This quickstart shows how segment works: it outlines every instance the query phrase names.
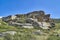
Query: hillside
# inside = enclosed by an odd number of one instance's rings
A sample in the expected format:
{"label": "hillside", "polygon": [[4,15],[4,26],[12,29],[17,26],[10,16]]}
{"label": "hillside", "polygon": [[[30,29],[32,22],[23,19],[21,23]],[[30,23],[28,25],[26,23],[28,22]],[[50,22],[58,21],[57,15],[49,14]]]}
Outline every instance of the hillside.
{"label": "hillside", "polygon": [[60,23],[60,19],[52,19],[56,22],[54,23]]}
{"label": "hillside", "polygon": [[[4,17],[2,19],[0,19],[0,40],[60,40],[60,23],[56,22],[58,20],[52,19],[50,18],[50,14],[47,15],[47,14],[46,15],[44,11],[34,11],[34,12],[31,12],[26,14],[17,14],[13,16],[12,15],[9,15],[10,16]],[[38,24],[42,22],[42,24]],[[43,20],[42,18],[44,18]],[[54,22],[53,20],[55,20]],[[43,26],[41,26],[43,24]],[[54,25],[51,25],[54,24]],[[38,19],[36,20],[36,19]],[[45,20],[46,19],[46,20]],[[49,19],[49,20],[48,20]],[[38,21],[37,20],[38,20]],[[60,21],[60,20],[59,20]]]}

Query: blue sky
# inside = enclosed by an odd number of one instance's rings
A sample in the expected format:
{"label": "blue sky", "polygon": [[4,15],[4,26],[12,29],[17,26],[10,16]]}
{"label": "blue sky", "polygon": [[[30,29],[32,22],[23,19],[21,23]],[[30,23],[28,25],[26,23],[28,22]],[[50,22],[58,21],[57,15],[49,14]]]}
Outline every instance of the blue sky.
{"label": "blue sky", "polygon": [[51,18],[60,18],[60,0],[0,0],[0,16],[5,16],[18,14],[27,13],[29,12],[42,10],[46,12],[47,15],[47,13],[51,14]]}

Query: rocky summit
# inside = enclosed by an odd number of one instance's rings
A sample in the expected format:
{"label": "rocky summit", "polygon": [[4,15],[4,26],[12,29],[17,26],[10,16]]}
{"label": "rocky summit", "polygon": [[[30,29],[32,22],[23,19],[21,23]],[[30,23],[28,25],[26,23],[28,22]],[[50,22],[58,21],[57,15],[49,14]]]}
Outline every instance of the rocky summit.
{"label": "rocky summit", "polygon": [[32,28],[36,27],[37,28],[38,27],[44,29],[49,29],[53,27],[55,27],[54,19],[53,21],[50,17],[50,14],[45,14],[45,12],[43,11],[34,11],[26,14],[22,14],[10,15],[6,17],[2,17],[2,20],[12,26],[19,26],[25,28]]}

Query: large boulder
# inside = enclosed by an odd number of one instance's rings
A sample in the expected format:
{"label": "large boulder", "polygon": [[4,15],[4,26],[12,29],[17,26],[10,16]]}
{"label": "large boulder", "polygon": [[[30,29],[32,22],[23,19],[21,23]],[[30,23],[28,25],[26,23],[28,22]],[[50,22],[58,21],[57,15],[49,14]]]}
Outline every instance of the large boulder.
{"label": "large boulder", "polygon": [[35,27],[39,27],[43,29],[49,29],[54,26],[55,26],[55,24],[51,22],[38,22],[37,19],[30,18],[25,21],[29,23],[30,23]]}

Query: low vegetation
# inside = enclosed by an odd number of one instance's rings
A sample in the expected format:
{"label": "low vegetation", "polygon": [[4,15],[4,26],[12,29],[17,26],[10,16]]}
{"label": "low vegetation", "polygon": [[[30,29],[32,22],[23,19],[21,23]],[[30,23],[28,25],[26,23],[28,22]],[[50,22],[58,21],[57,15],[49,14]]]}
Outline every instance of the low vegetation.
{"label": "low vegetation", "polygon": [[[2,21],[0,21],[1,25],[0,23],[0,32],[10,31],[14,31],[18,32],[14,35],[7,34],[6,36],[2,37],[0,37],[0,40],[60,40],[60,35],[59,37],[60,31],[60,23],[56,23],[56,27],[53,28],[49,30],[37,29],[39,28],[35,29],[37,28],[30,29],[24,28],[19,28],[12,26],[11,26],[6,23]],[[40,30],[45,34],[33,34],[34,30],[35,32],[36,30]]]}

